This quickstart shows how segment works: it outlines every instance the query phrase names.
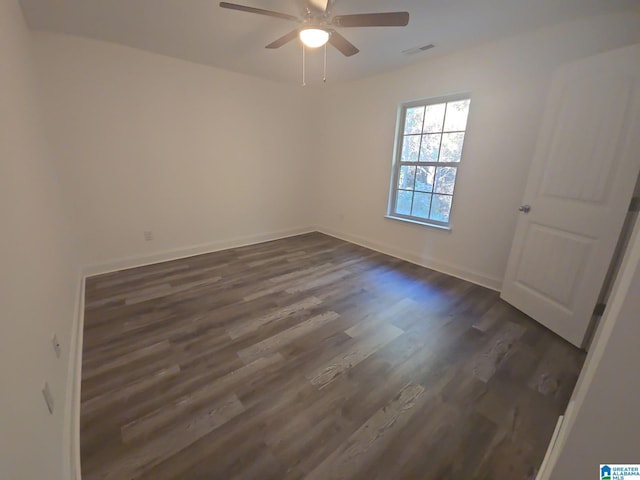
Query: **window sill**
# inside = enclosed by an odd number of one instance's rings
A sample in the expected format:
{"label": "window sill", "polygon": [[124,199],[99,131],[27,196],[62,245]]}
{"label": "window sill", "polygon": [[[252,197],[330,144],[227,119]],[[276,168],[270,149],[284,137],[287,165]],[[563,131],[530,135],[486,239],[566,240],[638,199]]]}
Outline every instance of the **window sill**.
{"label": "window sill", "polygon": [[389,219],[408,223],[428,227],[438,229],[438,230],[451,231],[451,227],[449,226],[440,225],[431,223],[418,221],[416,220],[399,217],[387,214],[385,218]]}

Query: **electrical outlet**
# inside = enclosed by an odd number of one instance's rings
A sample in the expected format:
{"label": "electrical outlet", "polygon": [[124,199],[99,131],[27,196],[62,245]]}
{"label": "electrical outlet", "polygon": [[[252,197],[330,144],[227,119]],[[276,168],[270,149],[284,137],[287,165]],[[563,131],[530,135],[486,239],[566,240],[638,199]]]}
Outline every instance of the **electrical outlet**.
{"label": "electrical outlet", "polygon": [[144,237],[145,241],[152,241],[153,239],[153,232],[151,231],[144,231]]}
{"label": "electrical outlet", "polygon": [[54,400],[49,387],[48,382],[45,382],[43,387],[42,389],[42,393],[46,404],[50,414],[53,414],[54,408]]}
{"label": "electrical outlet", "polygon": [[57,338],[57,335],[54,333],[51,340],[56,357],[57,358],[59,359],[61,355],[61,347],[60,343]]}

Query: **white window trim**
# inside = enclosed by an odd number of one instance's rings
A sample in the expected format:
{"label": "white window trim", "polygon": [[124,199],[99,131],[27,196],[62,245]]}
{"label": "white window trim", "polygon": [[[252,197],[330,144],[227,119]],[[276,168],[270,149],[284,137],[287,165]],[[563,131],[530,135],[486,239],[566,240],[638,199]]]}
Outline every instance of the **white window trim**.
{"label": "white window trim", "polygon": [[[469,99],[472,97],[470,92],[459,93],[435,97],[412,101],[400,104],[397,112],[396,131],[390,184],[389,191],[389,197],[386,218],[429,227],[433,227],[442,230],[452,230],[451,214],[455,200],[455,190],[452,199],[449,222],[442,222],[435,220],[399,214],[395,212],[396,194],[398,189],[397,184],[401,165],[407,165],[413,163],[417,165],[433,165],[436,163],[426,162],[401,162],[400,158],[402,153],[402,149],[406,116],[406,110],[412,107],[437,104]],[[465,138],[462,148],[460,162],[447,163],[441,162],[437,162],[437,166],[452,166],[457,168],[456,175],[456,187],[458,184],[459,177],[464,155],[464,147],[467,139],[468,123],[468,119],[465,128]]]}

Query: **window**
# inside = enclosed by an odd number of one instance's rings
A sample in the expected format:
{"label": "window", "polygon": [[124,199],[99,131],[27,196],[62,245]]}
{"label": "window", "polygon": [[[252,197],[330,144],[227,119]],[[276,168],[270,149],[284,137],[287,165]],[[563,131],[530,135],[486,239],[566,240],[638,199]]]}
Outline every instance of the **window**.
{"label": "window", "polygon": [[437,226],[448,226],[457,172],[461,160],[470,100],[469,95],[457,96],[421,101],[403,105],[400,112],[393,177],[391,192],[389,216]]}

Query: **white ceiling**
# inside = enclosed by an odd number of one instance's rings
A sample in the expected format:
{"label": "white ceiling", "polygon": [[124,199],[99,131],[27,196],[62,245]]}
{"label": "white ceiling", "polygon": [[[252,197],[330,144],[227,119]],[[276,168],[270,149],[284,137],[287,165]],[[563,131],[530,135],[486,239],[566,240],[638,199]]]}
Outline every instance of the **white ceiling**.
{"label": "white ceiling", "polygon": [[[301,76],[301,47],[297,40],[277,50],[267,50],[264,46],[295,28],[296,24],[280,19],[219,8],[217,0],[20,0],[30,28],[83,36],[116,43],[216,67],[271,79],[298,82]],[[345,58],[330,46],[328,50],[328,82],[358,78],[412,63],[433,55],[438,55],[526,31],[578,18],[639,7],[640,0],[335,0],[331,14],[343,14],[397,11],[409,11],[411,16],[408,27],[344,28],[339,31],[361,50],[357,55]],[[239,0],[235,3],[297,15],[304,11],[304,0]],[[307,54],[307,76],[314,84],[321,74],[322,48]],[[410,56],[400,52],[408,48],[434,43],[436,48]]]}

